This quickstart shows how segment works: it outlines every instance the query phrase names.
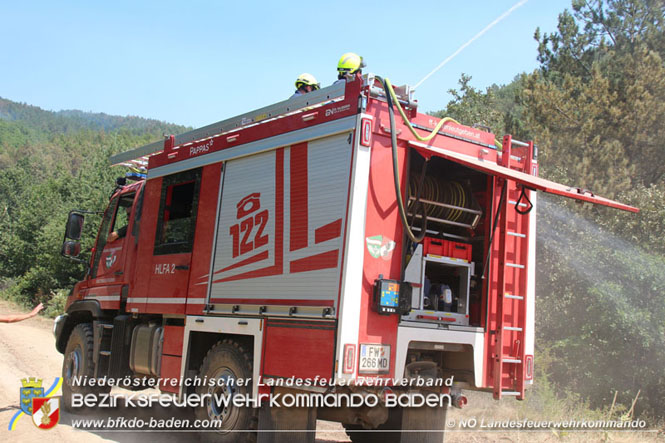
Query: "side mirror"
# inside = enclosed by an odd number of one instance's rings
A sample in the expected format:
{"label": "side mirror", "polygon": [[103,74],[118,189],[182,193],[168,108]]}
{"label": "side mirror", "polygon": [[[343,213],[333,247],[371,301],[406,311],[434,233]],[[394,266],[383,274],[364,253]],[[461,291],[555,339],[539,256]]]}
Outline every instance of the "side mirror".
{"label": "side mirror", "polygon": [[78,257],[80,253],[81,249],[81,244],[77,241],[64,241],[61,252],[63,256],[72,257]]}
{"label": "side mirror", "polygon": [[[65,237],[74,240],[79,240],[81,237],[82,230],[84,222],[84,215],[70,211],[66,227]],[[80,251],[80,245],[79,248]]]}

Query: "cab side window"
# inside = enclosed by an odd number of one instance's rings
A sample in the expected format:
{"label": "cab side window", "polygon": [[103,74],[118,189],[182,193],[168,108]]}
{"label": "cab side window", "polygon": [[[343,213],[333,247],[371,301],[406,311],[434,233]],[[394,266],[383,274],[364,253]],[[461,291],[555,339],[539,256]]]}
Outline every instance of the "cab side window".
{"label": "cab side window", "polygon": [[192,251],[201,180],[201,168],[177,174],[164,178],[161,192],[159,216],[155,241],[154,254],[158,255],[178,253],[186,253]]}
{"label": "cab side window", "polygon": [[118,207],[109,238],[109,241],[112,241],[124,238],[127,234],[132,206],[134,201],[134,194],[130,194],[121,196]]}
{"label": "cab side window", "polygon": [[95,248],[95,254],[93,262],[93,267],[90,274],[92,278],[96,278],[100,259],[107,242],[107,238],[110,232],[110,228],[115,216],[119,199],[120,198],[116,196],[109,204],[102,220]]}
{"label": "cab side window", "polygon": [[101,224],[96,247],[94,263],[91,273],[92,278],[97,277],[101,256],[107,244],[116,244],[114,242],[125,237],[127,233],[131,210],[134,201],[135,193],[118,196],[112,199],[105,213]]}

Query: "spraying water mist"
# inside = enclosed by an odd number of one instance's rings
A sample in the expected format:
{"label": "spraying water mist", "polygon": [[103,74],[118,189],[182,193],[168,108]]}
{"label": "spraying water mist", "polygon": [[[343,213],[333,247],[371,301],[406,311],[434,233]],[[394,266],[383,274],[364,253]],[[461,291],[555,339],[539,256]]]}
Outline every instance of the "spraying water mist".
{"label": "spraying water mist", "polygon": [[[658,258],[637,246],[615,235],[567,208],[560,200],[540,194],[538,212],[539,212],[538,241],[548,252],[556,254],[560,259],[566,261],[578,277],[593,285],[600,286],[609,282],[621,283],[626,281],[626,274],[636,277],[645,277]],[[655,286],[665,290],[665,270],[652,275]],[[645,275],[634,275],[635,269],[644,269]],[[592,246],[594,248],[582,247],[580,245]],[[603,209],[611,215],[611,210]]]}
{"label": "spraying water mist", "polygon": [[[539,195],[538,214],[537,321],[537,347],[549,350],[554,360],[548,371],[561,389],[578,393],[598,407],[608,407],[615,392],[619,392],[619,402],[629,403],[640,389],[642,394],[635,411],[647,410],[659,417],[665,409],[665,387],[663,371],[665,364],[665,258],[647,251],[616,236],[571,210],[561,201],[545,195]],[[607,217],[612,217],[612,211],[606,210]]]}

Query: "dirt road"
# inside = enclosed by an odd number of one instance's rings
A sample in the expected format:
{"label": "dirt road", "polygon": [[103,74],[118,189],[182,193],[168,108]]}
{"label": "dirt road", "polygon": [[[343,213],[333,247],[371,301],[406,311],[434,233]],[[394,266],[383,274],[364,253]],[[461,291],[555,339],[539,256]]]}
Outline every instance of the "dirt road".
{"label": "dirt road", "polygon": [[[51,330],[52,320],[36,317],[22,322],[8,324],[0,323],[0,411],[0,441],[32,442],[47,439],[53,442],[81,443],[110,441],[121,442],[139,442],[147,440],[145,432],[117,431],[84,431],[72,427],[72,420],[95,418],[102,419],[137,416],[144,419],[152,417],[156,419],[190,418],[175,408],[159,408],[131,410],[124,413],[106,411],[83,415],[74,415],[63,412],[60,423],[49,431],[42,431],[35,427],[30,416],[25,415],[18,420],[14,430],[9,431],[8,426],[12,418],[20,409],[19,403],[21,379],[29,377],[37,377],[43,380],[43,386],[46,390],[61,373],[62,355],[56,351]],[[317,443],[342,442],[349,441],[341,426],[333,423],[318,421],[317,426]],[[182,433],[171,431],[157,434],[151,433],[149,439],[169,442],[198,442],[196,433]],[[0,300],[0,312],[6,314],[20,312],[13,304]]]}
{"label": "dirt road", "polygon": [[[52,321],[40,317],[36,317],[19,323],[0,323],[0,399],[0,422],[2,426],[1,439],[5,441],[36,441],[47,436],[44,431],[37,429],[31,421],[31,417],[25,415],[19,419],[13,432],[7,429],[12,418],[19,410],[21,379],[28,377],[37,377],[43,379],[43,385],[48,388],[55,377],[59,376],[62,357],[55,349],[53,336],[51,332]],[[84,442],[93,442],[104,441],[103,437],[89,433],[76,431],[69,426],[58,425],[48,433],[48,438],[58,441]],[[11,304],[0,300],[0,310],[3,314],[20,312]]]}

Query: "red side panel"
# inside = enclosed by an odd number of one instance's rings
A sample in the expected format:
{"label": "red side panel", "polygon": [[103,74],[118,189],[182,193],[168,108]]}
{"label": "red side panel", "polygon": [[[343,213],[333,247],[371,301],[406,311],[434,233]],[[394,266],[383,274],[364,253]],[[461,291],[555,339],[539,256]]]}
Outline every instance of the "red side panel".
{"label": "red side panel", "polygon": [[180,377],[180,371],[182,359],[183,340],[184,332],[184,326],[164,326],[163,344],[160,377],[168,382],[162,382],[160,389],[163,391],[177,393],[179,392],[179,385],[173,385],[168,379]]}
{"label": "red side panel", "polygon": [[176,356],[181,356],[183,347],[184,326],[164,326],[164,332],[163,349],[161,353]]}
{"label": "red side panel", "polygon": [[270,378],[275,377],[312,379],[318,376],[324,379],[330,379],[334,372],[335,336],[336,328],[334,322],[316,322],[281,320],[267,320],[265,330],[263,357],[263,377]]}
{"label": "red side panel", "polygon": [[99,286],[90,288],[86,296],[87,299],[96,299],[100,304],[101,309],[105,309],[112,310],[119,309],[121,296],[122,286],[124,285],[118,284],[119,285]]}
{"label": "red side panel", "polygon": [[[493,146],[495,143],[494,134],[475,128],[449,121],[439,130],[439,135],[435,136],[434,140],[443,136],[440,134],[446,134],[448,142],[461,141],[465,141],[480,145]],[[429,135],[441,119],[425,114],[418,114],[415,118],[410,121],[420,127],[427,128],[417,131],[423,136]],[[401,126],[404,122],[397,116],[397,124]],[[465,149],[467,152],[472,147],[467,143]],[[495,155],[494,151],[488,156],[493,159]],[[412,137],[409,133],[408,137]]]}
{"label": "red side panel", "polygon": [[150,277],[150,283],[147,295],[148,302],[145,308],[145,313],[170,314],[185,314],[185,300],[187,296],[187,287],[189,279],[189,267],[191,260],[192,253],[182,253],[180,254],[158,255],[153,255],[151,259]]}
{"label": "red side panel", "polygon": [[638,212],[639,209],[611,200],[601,197],[596,196],[589,191],[574,187],[564,185],[508,168],[501,166],[489,161],[480,160],[470,156],[427,145],[423,143],[413,142],[409,142],[409,144],[425,154],[430,153],[483,172],[502,178],[512,180],[529,188],[566,197],[611,207],[632,212]]}
{"label": "red side panel", "polygon": [[161,381],[160,389],[167,392],[178,393],[179,391],[179,383],[172,383],[172,378],[177,380],[180,378],[181,358],[180,356],[175,356],[163,355],[161,362],[161,371],[160,375]]}
{"label": "red side panel", "polygon": [[[359,344],[381,344],[390,346],[390,372],[380,377],[394,377],[397,331],[399,315],[379,315],[373,308],[373,286],[375,281],[381,275],[386,279],[401,279],[402,240],[402,226],[396,202],[392,170],[392,155],[390,138],[384,133],[374,131],[371,157],[366,219],[363,276],[360,311]],[[406,148],[398,145],[398,158],[402,190],[405,186],[406,166],[405,158]]]}
{"label": "red side panel", "polygon": [[129,296],[126,308],[127,312],[134,312],[141,313],[145,312],[146,303],[145,298],[149,288],[150,280],[149,276],[153,273],[152,261],[158,212],[159,208],[160,198],[162,183],[162,177],[145,181],[144,197],[140,227],[138,251],[133,283],[130,287]]}
{"label": "red side panel", "polygon": [[222,164],[218,163],[203,168],[194,242],[191,263],[191,271],[187,296],[186,314],[193,315],[200,315],[203,311],[208,288],[207,284],[212,256],[219,192]]}

